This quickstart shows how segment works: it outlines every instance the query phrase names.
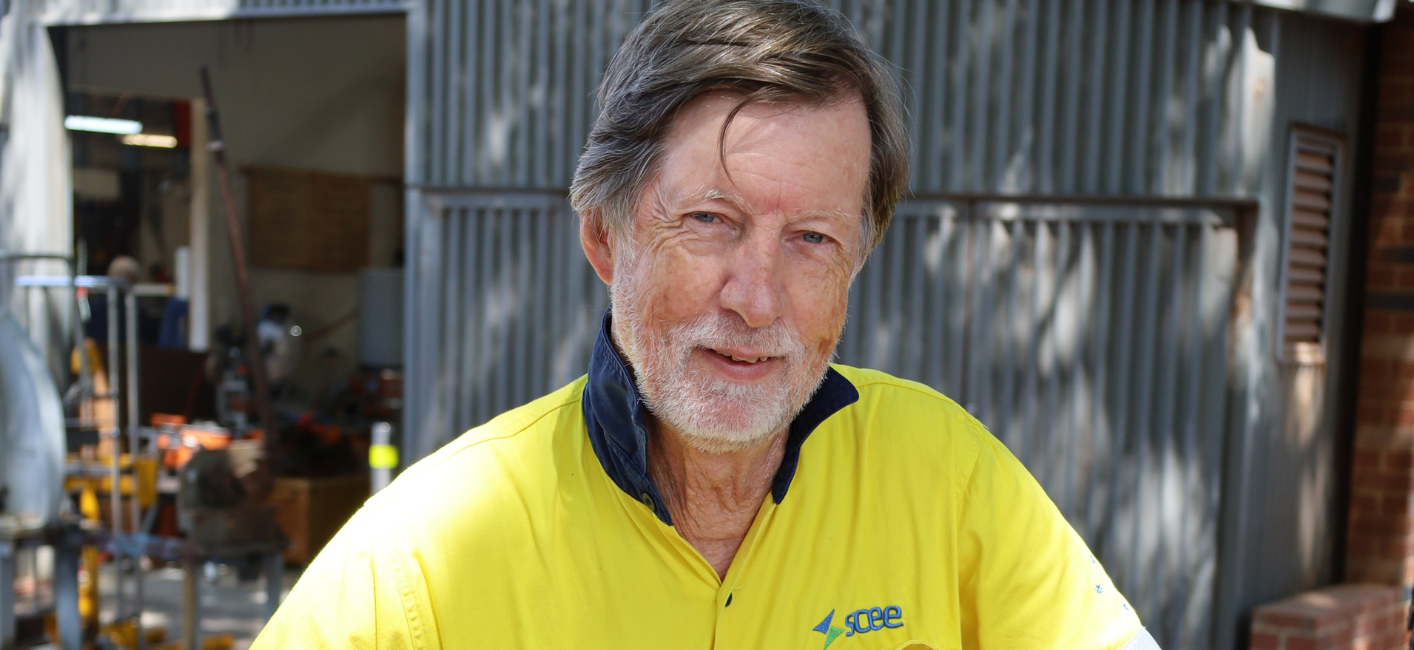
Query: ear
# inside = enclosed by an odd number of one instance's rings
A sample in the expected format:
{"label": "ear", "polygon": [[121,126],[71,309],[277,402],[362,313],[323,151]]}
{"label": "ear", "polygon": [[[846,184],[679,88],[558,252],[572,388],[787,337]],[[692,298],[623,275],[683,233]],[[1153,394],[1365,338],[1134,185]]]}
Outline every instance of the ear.
{"label": "ear", "polygon": [[612,285],[613,281],[614,262],[613,251],[609,234],[598,210],[594,209],[580,216],[580,238],[585,255],[601,280],[607,285]]}

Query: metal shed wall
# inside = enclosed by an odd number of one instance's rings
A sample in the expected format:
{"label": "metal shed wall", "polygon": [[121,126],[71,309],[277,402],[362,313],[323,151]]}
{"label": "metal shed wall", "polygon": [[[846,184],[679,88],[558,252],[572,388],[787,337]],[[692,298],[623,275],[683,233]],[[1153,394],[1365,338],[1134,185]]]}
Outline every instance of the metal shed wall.
{"label": "metal shed wall", "polygon": [[[1243,294],[1235,321],[1229,388],[1228,450],[1226,471],[1219,612],[1218,647],[1246,645],[1246,613],[1254,606],[1335,580],[1345,523],[1339,482],[1349,460],[1342,457],[1335,398],[1344,374],[1358,371],[1342,363],[1359,361],[1339,356],[1340,342],[1359,333],[1350,330],[1344,294],[1352,264],[1363,262],[1352,257],[1351,223],[1366,216],[1353,213],[1356,164],[1361,144],[1356,137],[1361,113],[1367,32],[1361,26],[1275,11],[1270,18],[1258,22],[1254,35],[1265,66],[1268,125],[1250,145],[1254,158],[1247,171],[1252,194],[1263,202],[1261,218],[1250,225]],[[1286,205],[1288,138],[1295,123],[1319,127],[1344,136],[1346,147],[1337,176],[1328,269],[1331,298],[1325,312],[1327,345],[1324,364],[1301,363],[1294,359],[1279,359],[1275,331],[1282,314],[1280,264]]]}
{"label": "metal shed wall", "polygon": [[322,16],[379,13],[401,13],[411,9],[411,0],[38,0],[33,10],[37,19],[46,25],[79,25],[148,22]]}
{"label": "metal shed wall", "polygon": [[[852,20],[866,41],[892,61],[904,86],[916,133],[915,191],[1206,196],[1242,193],[1236,170],[1244,157],[1242,111],[1242,38],[1256,14],[1274,13],[1244,5],[1194,0],[990,0],[863,0],[831,3]],[[595,112],[593,95],[610,56],[649,6],[647,0],[606,0],[599,2],[481,0],[473,2],[431,0],[412,13],[410,28],[409,182],[419,186],[566,187]]]}
{"label": "metal shed wall", "polygon": [[[1359,28],[1248,5],[1198,0],[868,0],[833,3],[898,70],[915,128],[915,192],[1154,197],[1243,197],[1257,199],[1261,208],[1246,222],[1234,288],[1248,307],[1227,340],[1226,427],[1203,428],[1205,442],[1218,438],[1222,460],[1194,466],[1204,480],[1221,481],[1240,501],[1212,492],[1199,497],[1224,510],[1215,592],[1216,609],[1183,599],[1198,584],[1148,583],[1182,564],[1170,564],[1138,582],[1158,619],[1184,647],[1234,647],[1244,611],[1254,603],[1328,581],[1334,534],[1332,430],[1328,414],[1315,425],[1317,443],[1298,449],[1283,441],[1284,375],[1271,352],[1276,276],[1284,135],[1288,121],[1314,122],[1354,136],[1360,64]],[[408,215],[409,266],[408,395],[404,451],[413,460],[502,408],[522,402],[579,373],[590,332],[566,328],[589,323],[604,301],[602,288],[577,261],[573,232],[560,197],[596,110],[592,95],[609,58],[649,5],[646,0],[427,1],[409,16]],[[925,380],[951,372],[950,351],[926,334],[902,332],[895,350],[940,350],[894,370]],[[1308,478],[1309,503],[1294,517],[1275,478],[1252,471],[1252,459],[1282,448],[1269,473]],[[840,354],[848,361],[879,363],[863,345],[893,327],[877,314],[848,333]],[[513,204],[527,189],[540,188],[540,207],[494,207],[485,196],[495,187]],[[1116,515],[1091,506],[1066,512],[1084,530]],[[1210,509],[1194,525],[1198,539],[1215,539],[1221,522]],[[1155,547],[1169,549],[1115,566],[1120,574],[1153,559],[1173,560],[1171,541]],[[545,305],[563,306],[559,321],[543,322],[533,314]],[[1136,340],[1158,340],[1157,322],[1133,327]],[[1049,306],[1053,313],[1075,313],[1073,293]],[[1256,549],[1300,538],[1292,552],[1260,553]],[[1340,369],[1331,364],[1316,383],[1333,386]],[[887,273],[881,255],[859,281]],[[519,375],[490,370],[525,359]],[[1056,244],[1033,225],[1021,233]],[[1163,522],[1139,535],[1156,540]],[[1345,259],[1333,259],[1333,273],[1344,273]],[[1344,315],[1331,315],[1336,337]],[[1174,230],[1161,239],[1172,250]]]}

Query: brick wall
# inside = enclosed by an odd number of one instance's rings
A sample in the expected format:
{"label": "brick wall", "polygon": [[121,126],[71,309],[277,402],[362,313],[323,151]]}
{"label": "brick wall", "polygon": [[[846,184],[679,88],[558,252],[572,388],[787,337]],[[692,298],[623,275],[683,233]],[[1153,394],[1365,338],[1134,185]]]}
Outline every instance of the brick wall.
{"label": "brick wall", "polygon": [[1403,628],[1405,612],[1401,588],[1378,585],[1340,585],[1297,595],[1288,599],[1260,607],[1254,611],[1249,650],[1405,650]]}
{"label": "brick wall", "polygon": [[1373,157],[1373,194],[1370,202],[1366,292],[1348,528],[1345,579],[1352,583],[1315,590],[1257,608],[1253,613],[1249,641],[1252,650],[1402,650],[1407,647],[1405,594],[1414,583],[1414,5],[1400,1],[1394,21],[1380,27],[1381,51]]}
{"label": "brick wall", "polygon": [[1373,166],[1373,193],[1370,213],[1365,312],[1346,561],[1346,580],[1409,587],[1414,584],[1414,471],[1414,8],[1401,1],[1394,21],[1381,27],[1382,60],[1380,64]]}

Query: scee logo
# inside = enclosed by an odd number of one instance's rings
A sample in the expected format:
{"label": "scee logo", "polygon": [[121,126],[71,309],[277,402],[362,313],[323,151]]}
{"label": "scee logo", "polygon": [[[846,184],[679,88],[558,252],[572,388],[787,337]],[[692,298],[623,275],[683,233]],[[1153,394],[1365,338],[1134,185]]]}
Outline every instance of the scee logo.
{"label": "scee logo", "polygon": [[845,628],[831,626],[835,610],[831,610],[823,620],[811,629],[825,635],[825,642],[823,648],[828,648],[840,635],[851,636],[887,628],[898,628],[904,625],[901,608],[897,606],[859,608],[845,616]]}

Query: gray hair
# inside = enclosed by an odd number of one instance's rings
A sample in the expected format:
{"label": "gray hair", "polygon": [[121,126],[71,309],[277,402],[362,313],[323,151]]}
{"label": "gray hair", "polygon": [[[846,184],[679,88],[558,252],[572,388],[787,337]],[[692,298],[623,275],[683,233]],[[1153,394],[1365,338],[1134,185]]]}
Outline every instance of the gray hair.
{"label": "gray hair", "polygon": [[578,164],[570,190],[571,204],[582,217],[599,219],[615,237],[630,233],[634,209],[649,177],[658,170],[667,131],[679,108],[705,92],[726,90],[744,96],[728,117],[721,133],[744,106],[755,101],[819,105],[859,97],[867,111],[871,136],[871,157],[864,199],[863,249],[866,253],[881,241],[907,183],[909,160],[907,131],[902,105],[887,64],[863,44],[847,21],[837,13],[811,0],[671,0],[653,11],[627,38],[609,65],[599,90],[600,112]]}

